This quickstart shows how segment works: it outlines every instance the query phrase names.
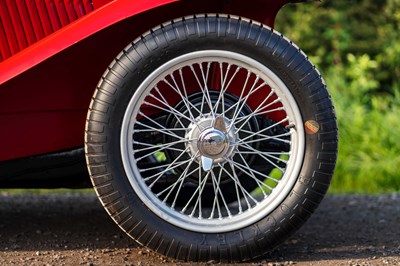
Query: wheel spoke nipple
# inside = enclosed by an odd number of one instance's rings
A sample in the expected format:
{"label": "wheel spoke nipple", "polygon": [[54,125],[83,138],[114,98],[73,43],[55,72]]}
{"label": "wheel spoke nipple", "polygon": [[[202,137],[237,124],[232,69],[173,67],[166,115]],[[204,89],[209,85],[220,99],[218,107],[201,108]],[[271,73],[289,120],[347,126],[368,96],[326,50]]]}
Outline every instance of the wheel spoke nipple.
{"label": "wheel spoke nipple", "polygon": [[295,124],[288,124],[290,125],[286,126],[286,129],[295,129],[296,128]]}

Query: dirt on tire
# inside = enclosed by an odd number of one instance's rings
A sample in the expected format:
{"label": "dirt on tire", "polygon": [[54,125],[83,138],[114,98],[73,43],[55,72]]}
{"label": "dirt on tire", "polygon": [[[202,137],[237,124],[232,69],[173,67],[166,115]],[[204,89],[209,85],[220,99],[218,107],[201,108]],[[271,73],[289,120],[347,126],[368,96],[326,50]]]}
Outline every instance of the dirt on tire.
{"label": "dirt on tire", "polygon": [[[193,263],[186,263],[172,260],[137,245],[114,224],[102,207],[94,194],[61,194],[39,195],[24,194],[20,195],[0,194],[0,265],[194,265]],[[374,196],[359,196],[353,195],[327,196],[308,222],[293,236],[269,255],[240,265],[400,265],[400,194]],[[226,265],[211,261],[206,263],[199,263],[195,265]]]}

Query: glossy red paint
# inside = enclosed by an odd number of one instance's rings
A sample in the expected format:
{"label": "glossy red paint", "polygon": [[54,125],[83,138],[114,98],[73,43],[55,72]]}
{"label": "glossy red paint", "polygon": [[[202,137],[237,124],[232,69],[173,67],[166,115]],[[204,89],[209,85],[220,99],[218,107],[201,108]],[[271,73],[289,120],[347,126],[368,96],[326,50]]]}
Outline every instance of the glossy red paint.
{"label": "glossy red paint", "polygon": [[88,0],[47,0],[43,1],[33,0],[4,0],[0,2],[0,12],[2,33],[2,44],[0,48],[0,52],[3,60],[15,54],[56,31],[91,12],[94,10],[93,2]]}
{"label": "glossy red paint", "polygon": [[[161,23],[179,17],[199,13],[227,13],[247,17],[272,26],[277,12],[288,0],[248,0],[244,6],[242,0],[221,1],[209,0],[201,1],[179,0],[116,0],[110,2],[106,0],[94,0],[92,12],[69,24],[63,24],[60,18],[61,29],[36,42],[26,40],[29,46],[0,63],[0,161],[8,160],[83,146],[84,127],[87,110],[95,87],[102,74],[109,64],[122,49],[142,33]],[[0,26],[0,37],[3,30]],[[0,0],[1,4],[6,0]]]}
{"label": "glossy red paint", "polygon": [[[44,35],[49,35],[48,37],[34,44],[18,53],[16,41],[11,31],[15,28],[11,25],[5,26],[10,32],[6,37],[11,39],[12,45],[11,45],[13,57],[3,62],[0,66],[0,84],[23,72],[57,53],[105,28],[129,17],[166,4],[177,1],[178,0],[155,0],[149,1],[143,0],[139,1],[123,0],[110,2],[105,8],[101,8],[94,12],[54,32],[51,32],[51,22],[47,19],[43,19],[42,23],[44,31]],[[77,5],[78,13],[84,15],[84,10],[78,11],[83,8]],[[48,13],[43,7],[43,15]],[[7,21],[7,16],[4,15],[5,21]],[[4,0],[0,1],[5,6]]]}

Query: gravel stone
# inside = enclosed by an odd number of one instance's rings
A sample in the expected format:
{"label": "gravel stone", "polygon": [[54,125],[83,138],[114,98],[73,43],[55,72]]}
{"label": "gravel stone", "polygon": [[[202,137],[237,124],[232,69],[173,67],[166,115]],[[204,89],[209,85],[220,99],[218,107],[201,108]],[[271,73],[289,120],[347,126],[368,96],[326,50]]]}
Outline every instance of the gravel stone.
{"label": "gravel stone", "polygon": [[[133,240],[123,234],[107,215],[94,194],[11,195],[1,192],[0,197],[1,234],[0,249],[0,265],[135,265],[139,266],[152,265],[178,265],[182,266],[199,265],[235,265],[210,261],[206,263],[191,263],[177,262],[135,244]],[[276,266],[297,265],[334,266],[338,265],[361,266],[389,265],[400,266],[400,194],[373,196],[345,195],[329,195],[324,199],[319,208],[299,231],[274,251],[263,258],[237,265],[243,266],[258,265]]]}

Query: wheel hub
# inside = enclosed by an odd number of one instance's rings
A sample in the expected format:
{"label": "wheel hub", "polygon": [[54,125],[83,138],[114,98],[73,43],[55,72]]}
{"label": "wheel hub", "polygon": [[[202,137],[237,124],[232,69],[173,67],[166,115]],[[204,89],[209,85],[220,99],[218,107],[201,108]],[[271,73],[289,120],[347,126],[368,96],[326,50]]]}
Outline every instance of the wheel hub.
{"label": "wheel hub", "polygon": [[234,126],[230,127],[231,122],[228,118],[220,116],[214,119],[210,114],[208,116],[196,119],[197,123],[191,123],[189,126],[189,131],[186,135],[187,142],[187,146],[189,149],[189,154],[192,156],[197,154],[196,160],[199,162],[203,156],[213,160],[213,165],[225,162],[225,158],[234,156],[235,144],[237,137],[235,133],[236,129]]}

